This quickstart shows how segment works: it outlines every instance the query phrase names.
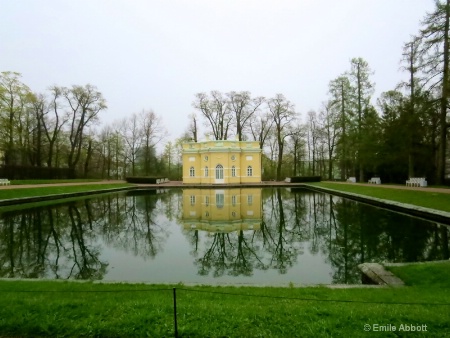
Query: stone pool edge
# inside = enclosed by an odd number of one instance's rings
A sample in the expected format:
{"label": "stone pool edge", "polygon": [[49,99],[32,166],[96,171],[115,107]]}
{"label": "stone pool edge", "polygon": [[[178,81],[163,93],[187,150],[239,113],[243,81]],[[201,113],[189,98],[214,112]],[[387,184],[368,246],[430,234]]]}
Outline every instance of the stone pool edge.
{"label": "stone pool edge", "polygon": [[450,226],[450,212],[447,212],[429,208],[422,207],[410,204],[403,203],[357,194],[356,193],[344,192],[328,188],[314,186],[303,184],[302,187],[312,190],[328,193],[339,196],[344,197],[361,202],[383,208],[394,211],[399,212],[437,222],[442,223],[447,226]]}

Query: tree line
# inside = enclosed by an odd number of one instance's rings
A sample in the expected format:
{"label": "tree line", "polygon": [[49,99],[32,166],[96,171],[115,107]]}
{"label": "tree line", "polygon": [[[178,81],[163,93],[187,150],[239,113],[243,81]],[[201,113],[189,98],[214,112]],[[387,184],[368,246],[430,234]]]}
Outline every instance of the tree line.
{"label": "tree line", "polygon": [[[426,177],[431,183],[444,184],[450,176],[449,146],[448,131],[450,127],[449,102],[450,91],[449,40],[450,0],[436,2],[434,11],[425,15],[420,31],[404,44],[401,59],[402,71],[408,75],[408,80],[381,94],[373,105],[374,83],[371,79],[373,72],[367,61],[362,58],[352,58],[347,70],[329,82],[328,94],[319,110],[310,110],[302,122],[293,104],[280,93],[271,98],[253,97],[249,91],[223,93],[217,91],[196,94],[193,106],[202,118],[210,135],[217,139],[235,137],[240,140],[258,140],[265,155],[263,159],[265,178],[281,180],[286,176],[307,175],[320,175],[325,178],[342,180],[353,176],[362,182],[373,176],[380,176],[384,182],[403,183],[409,177]],[[196,141],[198,136],[198,121],[195,113],[191,115],[186,137]]]}
{"label": "tree line", "polygon": [[149,175],[158,171],[160,163],[154,147],[167,135],[161,117],[151,110],[144,110],[98,129],[100,122],[99,113],[107,109],[106,101],[101,92],[93,85],[74,85],[70,87],[52,86],[44,93],[35,93],[21,81],[21,74],[16,72],[1,72],[0,77],[0,112],[1,158],[4,167],[12,167],[17,170],[15,178],[26,178],[30,171],[19,170],[26,168],[69,168],[68,176],[112,178],[122,178],[126,175]]}

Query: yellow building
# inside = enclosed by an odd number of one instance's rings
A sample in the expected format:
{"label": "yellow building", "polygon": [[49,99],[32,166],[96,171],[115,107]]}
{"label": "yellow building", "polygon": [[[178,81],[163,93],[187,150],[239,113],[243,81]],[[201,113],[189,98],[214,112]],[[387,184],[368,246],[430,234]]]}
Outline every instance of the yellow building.
{"label": "yellow building", "polygon": [[242,230],[253,230],[260,229],[262,216],[261,188],[236,188],[232,189],[183,189],[183,215],[182,220],[184,229],[189,230],[202,230],[212,232],[228,232]]}
{"label": "yellow building", "polygon": [[212,141],[208,141],[202,142],[189,142],[183,144],[183,183],[188,184],[226,184],[257,183],[261,183],[261,150],[259,146],[259,142],[247,141],[216,140]]}

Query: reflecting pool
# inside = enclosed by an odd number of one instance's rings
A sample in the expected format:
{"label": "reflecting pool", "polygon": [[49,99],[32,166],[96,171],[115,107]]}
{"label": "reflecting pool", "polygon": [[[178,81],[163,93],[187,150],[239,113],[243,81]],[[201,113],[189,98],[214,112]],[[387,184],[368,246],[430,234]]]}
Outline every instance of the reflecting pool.
{"label": "reflecting pool", "polygon": [[194,189],[142,190],[106,195],[69,202],[18,210],[0,211],[0,278],[82,279],[160,283],[243,284],[275,285],[302,284],[360,283],[361,277],[357,265],[363,262],[406,262],[449,259],[449,226],[385,210],[343,198],[305,189],[265,188],[237,188],[233,189]]}

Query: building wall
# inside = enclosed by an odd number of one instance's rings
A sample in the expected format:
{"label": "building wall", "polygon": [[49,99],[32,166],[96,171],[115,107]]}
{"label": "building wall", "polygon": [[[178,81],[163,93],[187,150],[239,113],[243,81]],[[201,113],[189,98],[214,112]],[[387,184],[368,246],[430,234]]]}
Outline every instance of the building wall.
{"label": "building wall", "polygon": [[[189,142],[183,144],[183,183],[190,184],[198,184],[261,183],[261,150],[258,142],[246,141],[235,141],[226,140],[222,141]],[[223,179],[217,179],[218,166],[222,167],[223,175]],[[251,168],[251,177],[248,171],[249,165]],[[194,176],[190,175],[193,171]]]}
{"label": "building wall", "polygon": [[183,215],[182,220],[184,229],[199,230],[204,230],[214,232],[226,232],[240,230],[255,230],[260,228],[261,223],[262,211],[261,188],[235,188],[233,189],[183,189]]}

